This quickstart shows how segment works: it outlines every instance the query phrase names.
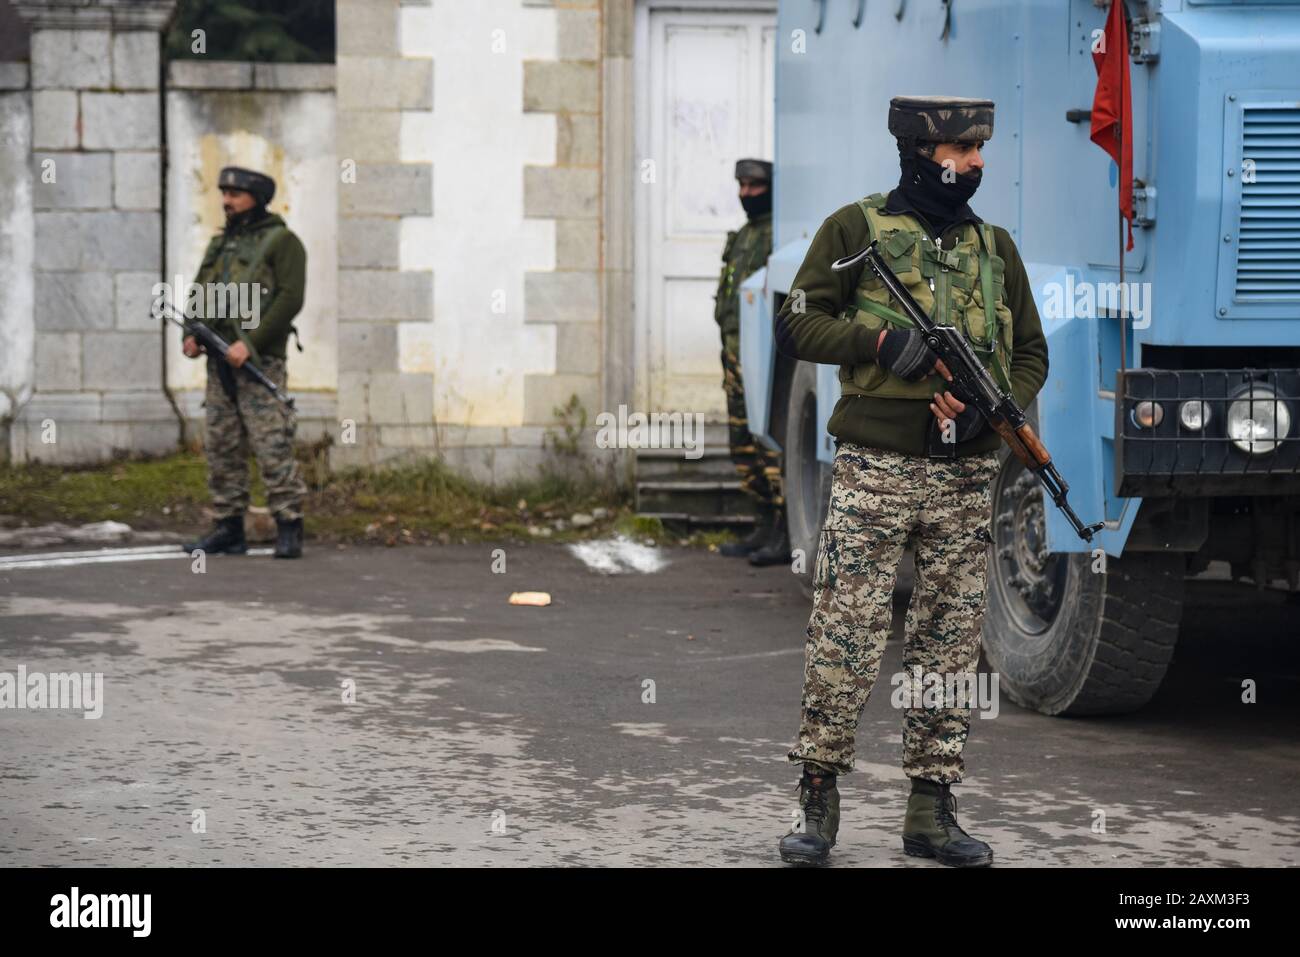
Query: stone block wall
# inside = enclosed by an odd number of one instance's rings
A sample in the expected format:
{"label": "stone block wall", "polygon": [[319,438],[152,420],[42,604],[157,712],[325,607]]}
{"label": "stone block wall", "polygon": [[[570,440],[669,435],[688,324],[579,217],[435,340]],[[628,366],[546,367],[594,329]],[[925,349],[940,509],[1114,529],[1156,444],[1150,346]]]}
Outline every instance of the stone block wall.
{"label": "stone block wall", "polygon": [[139,296],[138,279],[162,272],[161,193],[160,30],[172,3],[145,2],[122,9],[54,4],[24,4],[19,11],[30,26],[32,269],[34,335],[32,397],[11,423],[10,447],[17,458],[61,462],[84,461],[95,450],[165,451],[175,446],[176,432],[156,426],[174,415],[161,401],[161,333],[148,320],[148,294]]}
{"label": "stone block wall", "polygon": [[397,0],[341,0],[336,4],[338,108],[337,155],[340,166],[338,217],[339,302],[338,443],[331,454],[335,465],[372,464],[417,453],[427,456],[433,448],[433,374],[402,372],[398,329],[404,321],[429,321],[434,312],[432,268],[414,268],[403,259],[404,236],[410,223],[433,216],[433,166],[429,161],[404,155],[402,125],[408,113],[433,109],[433,59],[418,52],[403,54],[401,4]]}
{"label": "stone block wall", "polygon": [[[7,174],[0,178],[0,305],[0,463],[9,456],[8,421],[31,398],[34,354],[32,241],[34,233],[32,204],[31,149],[31,104],[27,63],[0,63],[0,168]],[[79,350],[68,349],[79,363]],[[60,368],[60,376],[66,381],[67,373]]]}
{"label": "stone block wall", "polygon": [[[603,18],[601,1],[488,0],[472,5],[390,0],[363,3],[339,0],[339,159],[355,159],[357,180],[340,186],[340,420],[362,423],[355,446],[338,448],[337,462],[370,463],[434,452],[475,477],[500,481],[532,472],[549,460],[546,434],[563,432],[554,412],[577,397],[590,427],[607,402],[603,241]],[[592,441],[582,447],[589,457],[597,453]]]}
{"label": "stone block wall", "polygon": [[554,268],[524,273],[525,323],[551,325],[555,330],[555,370],[524,375],[524,424],[535,427],[554,421],[554,411],[576,396],[592,422],[603,406],[601,388],[602,343],[601,264],[601,4],[596,0],[560,4],[532,3],[527,5],[553,8],[555,45],[550,57],[524,60],[521,98],[525,113],[552,116],[556,128],[553,162],[527,164],[523,170],[524,217],[554,222]]}
{"label": "stone block wall", "polygon": [[[103,458],[120,448],[143,453],[174,448],[182,418],[197,423],[200,377],[147,315],[151,283],[192,275],[202,244],[218,224],[204,199],[208,175],[232,160],[278,172],[289,223],[309,247],[308,303],[299,326],[312,356],[290,352],[290,381],[308,437],[330,432],[335,466],[438,456],[475,477],[504,482],[553,462],[547,434],[564,434],[555,412],[576,397],[589,427],[580,452],[595,459],[594,417],[629,400],[632,387],[632,0],[498,0],[439,4],[424,0],[337,0],[337,62],[333,67],[181,61],[168,66],[165,127],[156,33],[171,0],[122,4],[108,0],[26,0],[20,9],[31,28],[32,76],[0,64],[0,130],[13,130],[5,149],[29,154],[30,196],[0,191],[0,270],[15,274],[18,296],[0,310],[0,327],[15,334],[0,364],[0,420],[17,407],[8,446],[17,457],[73,462]],[[42,430],[52,418],[77,434],[57,451],[43,447]],[[159,150],[166,131],[169,175],[164,184]],[[22,304],[22,274],[28,276],[30,303]]]}

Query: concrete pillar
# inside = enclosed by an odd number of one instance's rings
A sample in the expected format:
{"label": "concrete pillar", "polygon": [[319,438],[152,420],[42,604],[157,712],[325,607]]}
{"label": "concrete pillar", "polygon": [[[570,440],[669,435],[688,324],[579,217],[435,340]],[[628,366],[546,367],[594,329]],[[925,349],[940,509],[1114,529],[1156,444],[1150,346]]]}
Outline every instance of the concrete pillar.
{"label": "concrete pillar", "polygon": [[162,278],[160,35],[176,0],[27,0],[13,5],[30,30],[32,118],[31,129],[35,343],[34,395],[16,419],[11,437],[15,459],[78,463],[110,457],[115,451],[163,452],[176,445],[173,413],[161,391],[161,337],[148,311],[152,284]]}
{"label": "concrete pillar", "polygon": [[[555,221],[556,242],[555,268],[528,272],[525,277],[525,323],[553,324],[556,331],[555,372],[525,375],[524,425],[545,425],[555,421],[554,411],[576,396],[591,422],[604,407],[600,381],[603,362],[601,272],[601,71],[602,41],[600,0],[570,0],[555,9],[556,58],[524,61],[523,100],[525,113],[553,113],[556,125],[556,147],[554,163],[524,167],[524,216]],[[549,0],[526,0],[525,6],[554,6]]]}
{"label": "concrete pillar", "polygon": [[341,425],[330,457],[333,465],[373,464],[383,460],[426,454],[434,447],[433,374],[401,370],[401,324],[416,322],[427,324],[433,312],[433,271],[404,265],[401,247],[405,221],[429,219],[433,212],[432,163],[403,153],[403,118],[432,108],[433,86],[432,58],[403,50],[402,6],[428,6],[396,0],[337,0],[337,151],[340,164],[338,254],[339,270],[338,345],[338,415]]}

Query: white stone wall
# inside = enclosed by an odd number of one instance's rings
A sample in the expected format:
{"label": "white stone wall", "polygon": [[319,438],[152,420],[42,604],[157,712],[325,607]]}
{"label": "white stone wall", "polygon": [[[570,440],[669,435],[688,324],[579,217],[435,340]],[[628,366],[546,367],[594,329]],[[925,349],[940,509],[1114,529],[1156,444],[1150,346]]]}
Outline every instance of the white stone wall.
{"label": "white stone wall", "polygon": [[[591,425],[603,402],[601,69],[602,0],[485,0],[475,3],[431,3],[426,0],[338,0],[339,157],[356,159],[357,181],[340,187],[340,420],[358,422],[357,442],[331,451],[336,464],[372,463],[434,452],[475,477],[502,481],[530,473],[546,460],[545,435],[556,423],[555,411],[576,395]],[[364,253],[349,236],[370,236],[372,250]],[[632,0],[616,0],[621,18]]]}
{"label": "white stone wall", "polygon": [[555,114],[525,112],[522,91],[525,59],[555,59],[557,13],[552,9],[522,7],[517,0],[488,0],[474,4],[439,4],[402,8],[402,54],[432,57],[436,109],[404,111],[401,120],[401,159],[433,163],[432,216],[403,220],[402,268],[433,269],[435,314],[399,324],[400,371],[434,373],[434,418],[474,426],[518,426],[525,423],[524,376],[556,372],[556,325],[525,322],[525,275],[530,271],[555,269],[555,220],[525,217],[524,166],[555,162],[556,124]]}

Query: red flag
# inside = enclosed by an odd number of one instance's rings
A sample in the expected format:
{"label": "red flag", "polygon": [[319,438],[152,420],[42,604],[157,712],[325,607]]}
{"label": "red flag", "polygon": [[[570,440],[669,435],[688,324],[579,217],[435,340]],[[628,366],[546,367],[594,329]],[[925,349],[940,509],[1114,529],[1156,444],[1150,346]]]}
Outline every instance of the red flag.
{"label": "red flag", "polygon": [[1132,221],[1133,217],[1132,124],[1131,86],[1129,68],[1129,47],[1125,21],[1123,0],[1112,0],[1104,32],[1103,52],[1093,54],[1098,80],[1091,112],[1091,126],[1090,139],[1110,155],[1119,168],[1119,204],[1121,213],[1128,221],[1127,250],[1133,250]]}

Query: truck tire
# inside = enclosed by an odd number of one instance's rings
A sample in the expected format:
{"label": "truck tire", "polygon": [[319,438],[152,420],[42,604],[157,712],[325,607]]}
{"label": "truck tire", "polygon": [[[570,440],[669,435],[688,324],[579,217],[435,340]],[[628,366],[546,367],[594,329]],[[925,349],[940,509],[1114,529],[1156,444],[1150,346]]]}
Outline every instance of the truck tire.
{"label": "truck tire", "polygon": [[817,460],[817,448],[820,437],[817,426],[816,365],[801,361],[794,364],[785,408],[783,437],[783,484],[792,553],[803,558],[800,580],[806,596],[812,596],[812,574],[815,567],[821,527],[824,521],[829,500],[832,472],[831,466]]}
{"label": "truck tire", "polygon": [[1093,572],[1093,555],[1045,552],[1044,500],[1038,480],[1004,446],[1001,472],[994,479],[987,595],[982,634],[985,655],[1013,703],[1051,715],[1127,714],[1144,706],[1156,692],[1172,658],[1182,612],[1186,558],[1179,553],[1132,553],[1119,560],[1105,555],[1105,572]]}

